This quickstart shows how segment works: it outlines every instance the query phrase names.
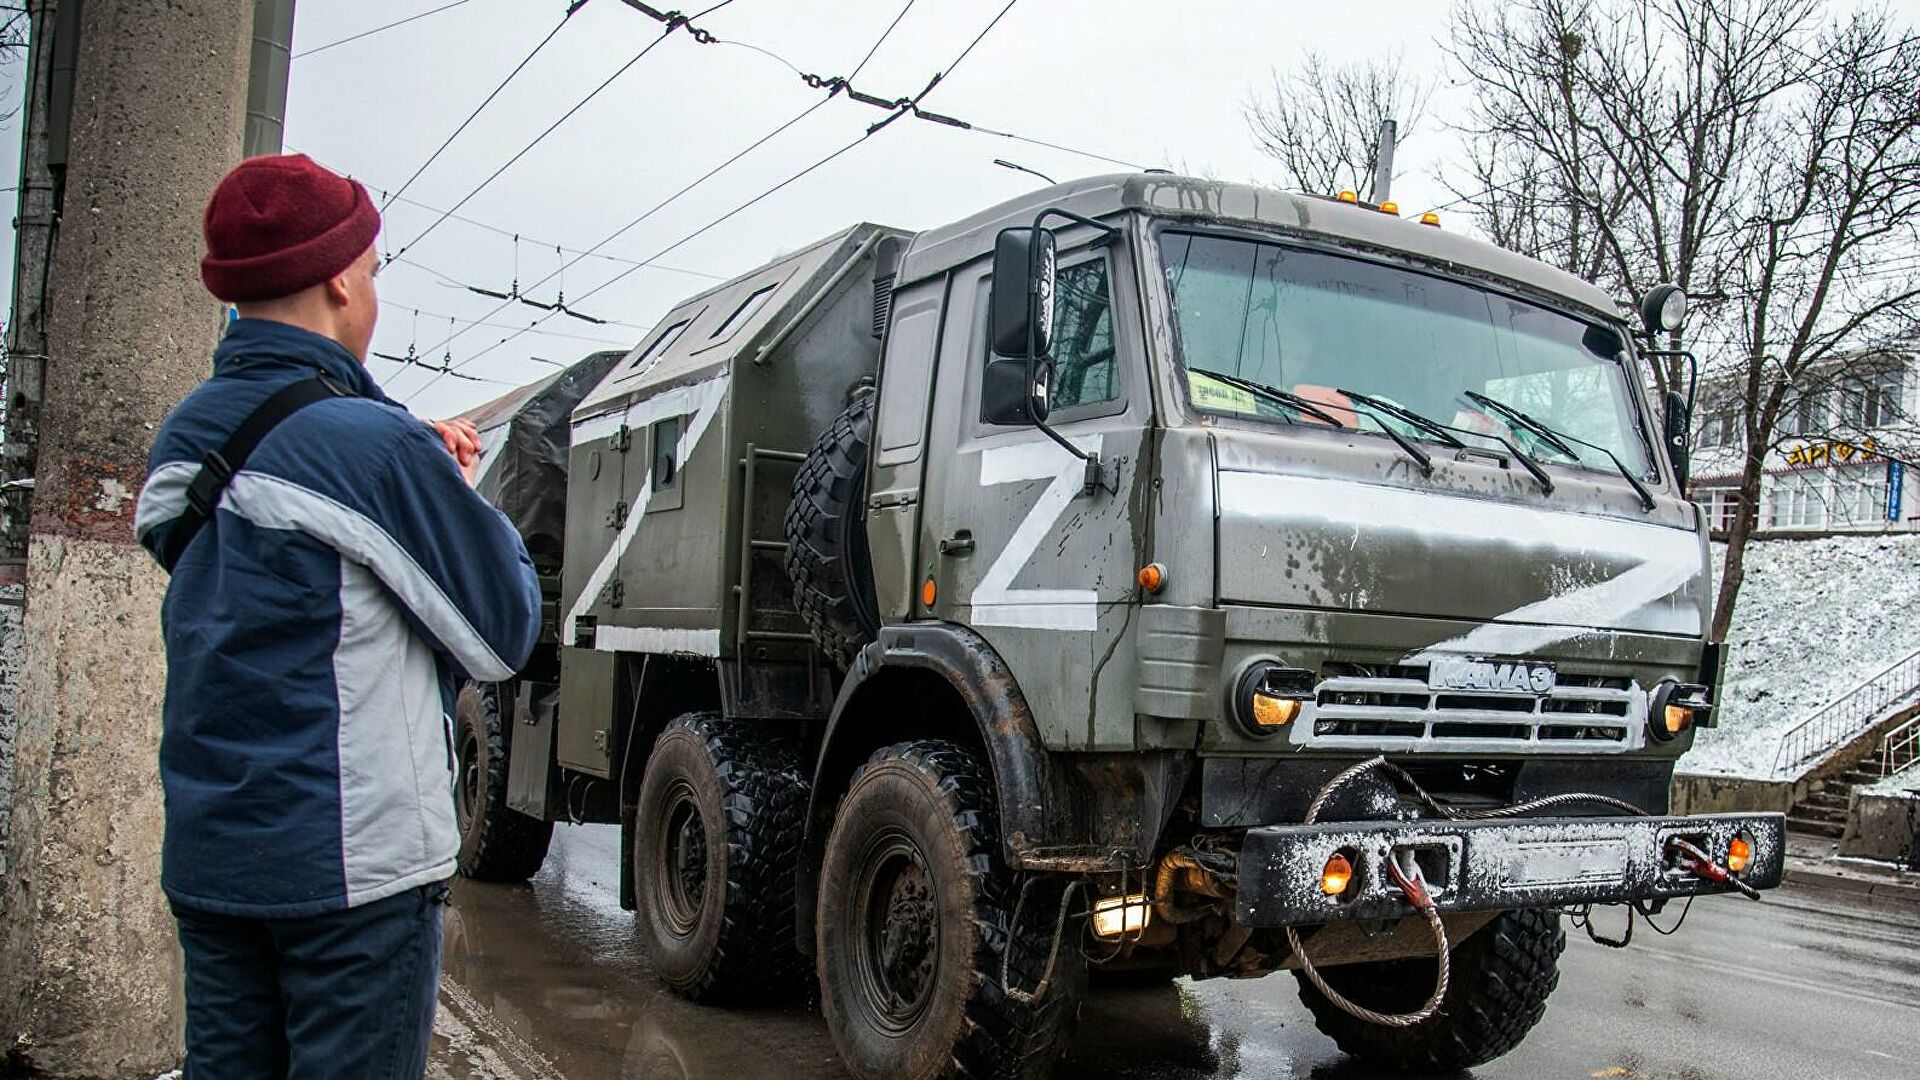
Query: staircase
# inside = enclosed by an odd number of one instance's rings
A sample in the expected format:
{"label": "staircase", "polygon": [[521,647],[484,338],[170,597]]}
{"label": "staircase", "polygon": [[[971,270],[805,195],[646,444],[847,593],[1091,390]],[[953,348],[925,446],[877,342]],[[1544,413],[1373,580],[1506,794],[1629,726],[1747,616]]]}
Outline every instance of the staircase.
{"label": "staircase", "polygon": [[1808,795],[1793,805],[1788,815],[1788,828],[1792,831],[1840,839],[1846,826],[1851,791],[1855,786],[1877,782],[1881,777],[1877,761],[1869,759],[1852,766],[1846,771],[1824,780],[1814,781]]}

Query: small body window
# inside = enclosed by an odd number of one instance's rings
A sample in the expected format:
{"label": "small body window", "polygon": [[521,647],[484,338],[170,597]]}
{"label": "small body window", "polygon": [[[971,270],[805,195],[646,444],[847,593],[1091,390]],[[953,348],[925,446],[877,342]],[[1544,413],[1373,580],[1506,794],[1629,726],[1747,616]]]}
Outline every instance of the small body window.
{"label": "small body window", "polygon": [[643,351],[628,365],[630,370],[638,370],[668,350],[689,324],[691,320],[683,319],[667,328]]}
{"label": "small body window", "polygon": [[779,286],[778,282],[761,287],[751,294],[710,336],[711,341],[721,341],[727,339],[743,324],[752,318],[765,304]]}
{"label": "small body window", "polygon": [[676,416],[657,421],[653,426],[652,439],[651,486],[654,491],[666,490],[673,487],[678,477],[677,449],[680,438],[681,418]]}

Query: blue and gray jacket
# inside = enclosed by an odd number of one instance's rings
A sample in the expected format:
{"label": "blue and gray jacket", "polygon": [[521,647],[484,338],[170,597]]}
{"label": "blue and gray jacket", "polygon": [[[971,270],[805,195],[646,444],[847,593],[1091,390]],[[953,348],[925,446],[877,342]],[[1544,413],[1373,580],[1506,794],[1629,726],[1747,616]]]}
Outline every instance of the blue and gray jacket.
{"label": "blue and gray jacket", "polygon": [[522,542],[507,520],[469,488],[435,430],[385,397],[361,363],[329,338],[284,324],[243,318],[232,323],[214,356],[214,373],[170,414],[157,434],[136,516],[136,536],[153,552],[181,513],[200,462],[273,392],[322,372],[358,396],[322,400],[288,417],[259,444],[175,568],[161,613],[168,665],[160,766],[166,803],[162,885],[174,904],[217,914],[294,918],[356,906],[452,875],[459,845],[453,803],[451,711],[456,678],[503,681],[527,660],[539,628],[539,584]]}

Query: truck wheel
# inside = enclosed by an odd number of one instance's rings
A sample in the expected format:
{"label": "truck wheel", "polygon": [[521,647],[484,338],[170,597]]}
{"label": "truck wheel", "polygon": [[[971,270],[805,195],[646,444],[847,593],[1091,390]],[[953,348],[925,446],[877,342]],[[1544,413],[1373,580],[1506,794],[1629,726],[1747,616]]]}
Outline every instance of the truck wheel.
{"label": "truck wheel", "polygon": [[[1297,971],[1303,1001],[1313,1015],[1318,1028],[1348,1054],[1368,1062],[1406,1071],[1450,1072],[1486,1063],[1514,1049],[1544,1014],[1546,1003],[1558,980],[1557,961],[1567,942],[1557,914],[1540,908],[1504,912],[1452,951],[1451,982],[1437,1014],[1409,1028],[1388,1028],[1361,1021],[1339,1010]],[[1418,1008],[1432,991],[1436,965],[1430,960],[1417,958],[1333,966],[1319,972],[1337,992],[1360,1005],[1382,1012],[1404,1012]]]}
{"label": "truck wheel", "polygon": [[1086,966],[1074,921],[1059,948],[1049,987],[1035,1002],[1023,1003],[1002,989],[1002,959],[1008,960],[1008,981],[1031,992],[1045,975],[1064,884],[1055,879],[1032,879],[1015,933],[1008,931],[1023,881],[1002,859],[989,774],[975,756],[948,741],[920,741],[891,746],[876,753],[856,774],[837,814],[825,851],[817,926],[817,964],[825,1016],[842,1059],[855,1076],[868,1080],[1045,1076],[1067,1046],[1085,988]]}
{"label": "truck wheel", "polygon": [[508,746],[499,685],[489,683],[467,683],[456,698],[455,718],[456,782],[456,816],[460,837],[458,868],[460,875],[481,881],[522,882],[536,874],[545,859],[552,836],[552,824],[521,813],[507,806]]}
{"label": "truck wheel", "polygon": [[795,944],[797,870],[809,782],[801,771],[799,742],[755,724],[725,721],[713,714],[694,713],[673,720],[656,741],[642,780],[635,818],[633,868],[638,923],[655,971],[674,991],[699,1002],[756,1002],[790,997],[805,986],[808,969]]}
{"label": "truck wheel", "polygon": [[873,428],[874,394],[869,390],[859,393],[845,411],[820,435],[796,475],[783,530],[787,542],[786,565],[797,609],[822,651],[843,668],[850,666],[853,656],[877,635],[879,624],[864,517],[868,460]]}

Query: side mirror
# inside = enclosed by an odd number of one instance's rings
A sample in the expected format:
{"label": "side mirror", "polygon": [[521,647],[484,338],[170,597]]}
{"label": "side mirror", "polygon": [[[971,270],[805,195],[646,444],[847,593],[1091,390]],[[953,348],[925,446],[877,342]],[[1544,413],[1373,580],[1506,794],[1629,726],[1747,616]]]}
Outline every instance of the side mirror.
{"label": "side mirror", "polygon": [[1665,432],[1668,451],[1675,471],[1677,481],[1683,491],[1688,483],[1690,474],[1691,433],[1690,428],[1691,412],[1684,397],[1676,391],[1669,391],[1665,397]]}
{"label": "side mirror", "polygon": [[1640,313],[1644,327],[1649,334],[1679,331],[1685,323],[1689,299],[1685,291],[1675,284],[1667,283],[1652,287],[1643,297],[1640,304]]}
{"label": "side mirror", "polygon": [[1049,355],[1053,320],[1056,255],[1055,237],[1049,230],[1023,227],[1003,229],[996,238],[990,305],[991,349],[996,356],[1016,359],[1039,358]]}
{"label": "side mirror", "polygon": [[983,378],[981,416],[982,422],[998,425],[1044,423],[1050,413],[1050,390],[1052,363],[995,356],[988,359]]}

